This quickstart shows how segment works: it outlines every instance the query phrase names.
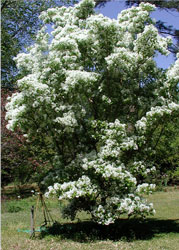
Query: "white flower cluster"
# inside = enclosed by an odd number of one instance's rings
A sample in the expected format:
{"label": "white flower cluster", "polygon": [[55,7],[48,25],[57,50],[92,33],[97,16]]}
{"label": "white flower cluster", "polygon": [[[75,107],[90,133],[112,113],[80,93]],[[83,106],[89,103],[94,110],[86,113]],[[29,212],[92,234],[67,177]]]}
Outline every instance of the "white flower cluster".
{"label": "white flower cluster", "polygon": [[87,196],[92,197],[97,193],[97,189],[95,185],[91,183],[90,179],[86,176],[82,176],[82,177],[77,180],[79,181],[75,181],[61,184],[57,183],[56,182],[52,188],[52,186],[48,187],[48,192],[46,192],[45,196],[48,197],[50,196],[48,195],[56,195],[60,194],[59,196],[59,200],[66,199],[71,199],[75,197],[78,198],[83,196]]}
{"label": "white flower cluster", "polygon": [[133,193],[131,196],[129,193],[128,197],[125,198],[120,200],[120,204],[118,210],[118,212],[123,213],[127,213],[129,216],[133,214],[137,214],[139,213],[143,215],[147,215],[155,213],[155,210],[153,209],[153,205],[152,203],[148,204],[144,203],[146,202],[138,196],[136,194],[134,197]]}
{"label": "white flower cluster", "polygon": [[142,184],[137,186],[136,192],[140,194],[143,193],[147,193],[147,194],[151,193],[155,190],[156,186],[157,185],[153,184],[144,183]]}
{"label": "white flower cluster", "polygon": [[136,126],[137,129],[141,131],[144,130],[145,132],[147,124],[147,120],[146,117],[142,117],[139,121],[137,121],[135,126]]}
{"label": "white flower cluster", "polygon": [[[103,205],[99,205],[93,209],[92,213],[93,215],[96,219],[99,224],[110,225],[108,224],[114,223],[116,219],[120,217],[121,214],[126,214],[129,216],[134,215],[139,213],[144,216],[152,214],[156,213],[155,212],[154,208],[152,203],[148,204],[146,203],[144,199],[135,194],[130,194],[124,198],[120,199],[122,198],[116,196],[111,198],[107,200],[106,205],[102,206]],[[114,207],[118,207],[115,210]]]}
{"label": "white flower cluster", "polygon": [[24,94],[22,93],[14,93],[11,98],[11,102],[8,102],[6,105],[6,111],[7,109],[6,115],[6,119],[9,120],[9,121],[6,127],[8,128],[6,129],[12,130],[17,126],[18,120],[23,114],[26,110],[26,106],[23,102]]}
{"label": "white flower cluster", "polygon": [[166,115],[170,115],[175,111],[179,112],[179,104],[172,102],[171,102],[167,105],[152,107],[151,106],[151,110],[146,113],[146,117],[142,117],[141,119],[136,122],[135,126],[137,130],[143,133],[145,133],[147,129],[151,127],[155,121],[156,121],[160,118],[165,116]]}
{"label": "white flower cluster", "polygon": [[144,176],[147,176],[147,174],[152,173],[156,171],[156,167],[154,166],[147,166],[147,164],[143,161],[134,161],[133,166],[132,164],[133,173],[139,173]]}
{"label": "white flower cluster", "polygon": [[115,222],[115,220],[117,217],[116,215],[112,214],[112,213],[109,209],[109,207],[100,205],[98,206],[92,211],[92,215],[96,218],[96,221],[100,224],[108,225]]}
{"label": "white flower cluster", "polygon": [[93,72],[89,72],[83,71],[73,70],[75,71],[67,71],[66,74],[67,75],[65,83],[62,87],[63,88],[66,90],[71,87],[72,89],[76,87],[81,88],[88,87],[97,81],[98,77],[98,74]]}
{"label": "white flower cluster", "polygon": [[179,81],[179,52],[177,55],[177,59],[174,65],[168,70],[167,75],[169,81],[173,81],[178,83]]}
{"label": "white flower cluster", "polygon": [[131,52],[128,48],[118,47],[120,48],[116,48],[114,53],[110,54],[111,55],[105,58],[105,59],[108,65],[108,69],[113,75],[117,74],[124,78],[128,72],[130,72],[135,66],[135,62],[137,62],[138,56],[139,55],[135,52]]}
{"label": "white flower cluster", "polygon": [[120,181],[120,183],[125,185],[126,182],[128,182],[128,185],[133,186],[137,185],[136,184],[136,180],[131,174],[131,173],[125,170],[125,165],[122,163],[118,163],[118,165],[113,162],[113,163],[105,161],[99,158],[97,154],[97,158],[96,160],[88,161],[86,157],[83,161],[84,162],[82,168],[86,170],[90,169],[94,169],[95,173],[102,176],[104,179],[109,180],[116,180]]}
{"label": "white flower cluster", "polygon": [[144,4],[143,3],[138,7],[134,8],[133,6],[130,11],[128,10],[124,10],[118,15],[118,19],[119,23],[123,26],[121,28],[125,31],[127,30],[132,33],[135,32],[139,32],[143,29],[145,25],[144,23],[147,22],[151,22],[149,15],[151,11],[155,10],[155,6],[148,3]]}
{"label": "white flower cluster", "polygon": [[76,127],[78,124],[76,118],[75,120],[75,116],[73,112],[71,111],[70,111],[66,113],[63,113],[63,117],[58,117],[53,121],[56,123],[58,123],[62,125],[62,126],[69,127]]}

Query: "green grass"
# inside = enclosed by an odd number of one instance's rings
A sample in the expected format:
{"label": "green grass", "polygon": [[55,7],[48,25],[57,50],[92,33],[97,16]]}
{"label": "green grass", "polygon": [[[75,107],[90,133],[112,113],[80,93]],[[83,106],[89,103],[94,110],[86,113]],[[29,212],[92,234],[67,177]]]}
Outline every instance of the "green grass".
{"label": "green grass", "polygon": [[[2,250],[26,249],[27,250],[33,249],[34,250],[39,249],[45,250],[92,249],[96,250],[119,249],[124,249],[159,250],[157,249],[166,250],[179,250],[179,189],[171,189],[166,192],[156,192],[147,199],[152,202],[153,201],[156,212],[155,216],[149,217],[144,221],[133,219],[128,220],[124,219],[119,220],[115,225],[105,226],[98,225],[90,221],[90,216],[82,212],[78,214],[78,219],[72,223],[70,220],[62,219],[60,212],[60,205],[56,199],[45,200],[48,207],[53,218],[59,222],[48,230],[50,232],[41,234],[37,233],[35,239],[30,239],[30,234],[23,232],[18,232],[18,229],[30,229],[30,209],[32,205],[36,205],[36,198],[32,197],[24,199],[2,202],[2,214],[1,218],[2,224]],[[38,227],[42,224],[43,220],[42,212],[37,210],[36,223],[36,227]]]}

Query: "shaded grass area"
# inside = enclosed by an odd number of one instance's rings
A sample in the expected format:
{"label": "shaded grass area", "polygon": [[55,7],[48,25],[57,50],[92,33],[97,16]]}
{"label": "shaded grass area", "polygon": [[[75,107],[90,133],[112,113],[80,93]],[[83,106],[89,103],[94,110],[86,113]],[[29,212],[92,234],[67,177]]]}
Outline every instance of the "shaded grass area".
{"label": "shaded grass area", "polygon": [[175,220],[168,220],[148,219],[144,221],[137,219],[122,219],[113,224],[107,226],[99,225],[96,223],[90,221],[73,223],[69,223],[61,224],[57,223],[48,229],[48,232],[42,232],[42,238],[49,234],[57,236],[58,235],[62,239],[69,239],[74,241],[83,242],[88,242],[100,240],[108,240],[117,241],[122,240],[128,242],[136,240],[149,240],[160,235],[165,234],[179,234],[179,221]]}
{"label": "shaded grass area", "polygon": [[[128,220],[124,218],[119,220],[114,224],[107,226],[98,225],[90,220],[90,216],[83,212],[79,213],[77,219],[73,222],[62,218],[60,212],[60,207],[64,204],[60,204],[56,199],[49,199],[45,200],[47,206],[54,220],[59,221],[51,227],[49,227],[47,232],[37,233],[34,239],[29,238],[30,234],[22,232],[18,232],[18,229],[30,229],[30,209],[32,205],[36,205],[37,199],[36,197],[31,197],[24,199],[2,202],[2,250],[11,249],[41,249],[45,250],[78,249],[133,249],[150,249],[154,250],[161,249],[168,249],[179,250],[179,189],[167,190],[167,192],[157,192],[150,196],[149,195],[148,201],[153,202],[156,210],[155,216],[146,218],[146,220],[132,219]],[[36,228],[43,224],[43,215],[40,207],[36,217]],[[16,209],[18,206],[20,209]]]}

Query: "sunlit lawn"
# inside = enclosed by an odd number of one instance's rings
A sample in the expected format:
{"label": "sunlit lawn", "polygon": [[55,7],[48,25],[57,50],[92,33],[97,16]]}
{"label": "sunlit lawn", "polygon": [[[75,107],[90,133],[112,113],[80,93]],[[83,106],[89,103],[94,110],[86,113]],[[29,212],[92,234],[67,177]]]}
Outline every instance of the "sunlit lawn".
{"label": "sunlit lawn", "polygon": [[[115,225],[111,225],[106,227],[95,224],[90,221],[89,215],[82,213],[78,214],[78,219],[73,223],[69,220],[62,219],[60,213],[60,206],[57,200],[53,199],[45,201],[49,209],[54,220],[58,221],[58,224],[50,230],[50,233],[45,233],[41,235],[37,233],[35,239],[30,239],[30,233],[18,232],[18,229],[30,229],[30,209],[32,205],[36,205],[36,198],[34,197],[13,201],[7,201],[2,203],[2,214],[1,218],[2,224],[2,249],[5,250],[27,249],[40,250],[82,249],[104,249],[148,249],[152,250],[179,249],[179,189],[170,189],[166,192],[157,192],[147,198],[153,203],[156,210],[155,216],[149,217],[144,221],[130,219],[132,220],[120,219]],[[39,227],[43,221],[42,211],[38,211],[36,218],[36,227]]]}

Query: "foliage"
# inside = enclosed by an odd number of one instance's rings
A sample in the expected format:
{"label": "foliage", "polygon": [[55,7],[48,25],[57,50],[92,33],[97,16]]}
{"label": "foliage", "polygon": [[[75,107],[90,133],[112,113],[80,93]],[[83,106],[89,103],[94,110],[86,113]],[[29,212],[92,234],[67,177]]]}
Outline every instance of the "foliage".
{"label": "foliage", "polygon": [[144,179],[148,182],[152,181],[154,183],[159,187],[157,188],[163,188],[163,186],[167,186],[168,184],[173,185],[177,185],[179,180],[179,177],[177,173],[177,168],[179,165],[179,154],[178,156],[179,148],[179,129],[178,131],[179,125],[179,119],[177,118],[162,124],[156,128],[155,133],[154,131],[153,136],[158,143],[154,146],[155,148],[155,152],[153,155],[153,162],[155,163],[156,169],[157,171],[151,175],[147,175],[146,179]]}
{"label": "foliage", "polygon": [[67,5],[70,1],[63,1],[47,0],[49,1],[37,0],[39,1],[33,0],[30,1],[26,0],[1,0],[1,29],[2,41],[1,45],[2,53],[2,66],[1,71],[2,81],[2,85],[7,87],[12,86],[18,78],[16,65],[13,59],[20,51],[24,50],[27,45],[32,44],[37,31],[40,27],[41,23],[40,19],[38,17],[41,12],[48,9],[50,7],[62,5],[65,2]]}
{"label": "foliage", "polygon": [[[16,57],[18,67],[25,76],[17,83],[21,92],[13,94],[6,106],[8,123],[7,128],[11,130],[20,129],[31,144],[44,150],[43,161],[48,161],[53,167],[53,171],[47,176],[45,181],[54,185],[49,187],[47,194],[57,194],[60,200],[67,199],[71,201],[66,210],[66,214],[74,218],[78,210],[85,210],[91,214],[94,221],[107,225],[116,221],[123,214],[130,216],[145,216],[154,212],[153,206],[143,198],[143,193],[150,194],[155,187],[153,183],[145,183],[145,178],[156,170],[153,160],[157,153],[156,146],[159,141],[155,134],[156,129],[166,122],[177,117],[179,110],[174,91],[179,81],[179,59],[167,70],[159,69],[154,60],[155,54],[159,52],[164,55],[168,55],[167,47],[171,44],[171,40],[160,36],[150,17],[150,13],[155,7],[150,4],[141,4],[137,7],[122,11],[115,20],[96,14],[93,9],[95,4],[93,0],[84,0],[74,7],[53,8],[41,14],[44,25],[37,35],[36,43],[30,47],[28,54],[22,53]],[[46,31],[46,24],[53,23],[52,38]]]}
{"label": "foliage", "polygon": [[162,177],[166,180],[165,185],[169,183],[173,184],[177,184],[179,180],[178,176],[177,175],[177,168],[179,165],[179,154],[178,156],[179,148],[179,120],[178,118],[168,124],[163,124],[158,131],[158,138],[160,135],[160,143],[156,146],[157,156],[155,160],[157,166],[158,174],[158,180],[162,180]]}
{"label": "foliage", "polygon": [[22,210],[22,208],[18,206],[10,205],[8,208],[8,212],[11,213],[16,213]]}

